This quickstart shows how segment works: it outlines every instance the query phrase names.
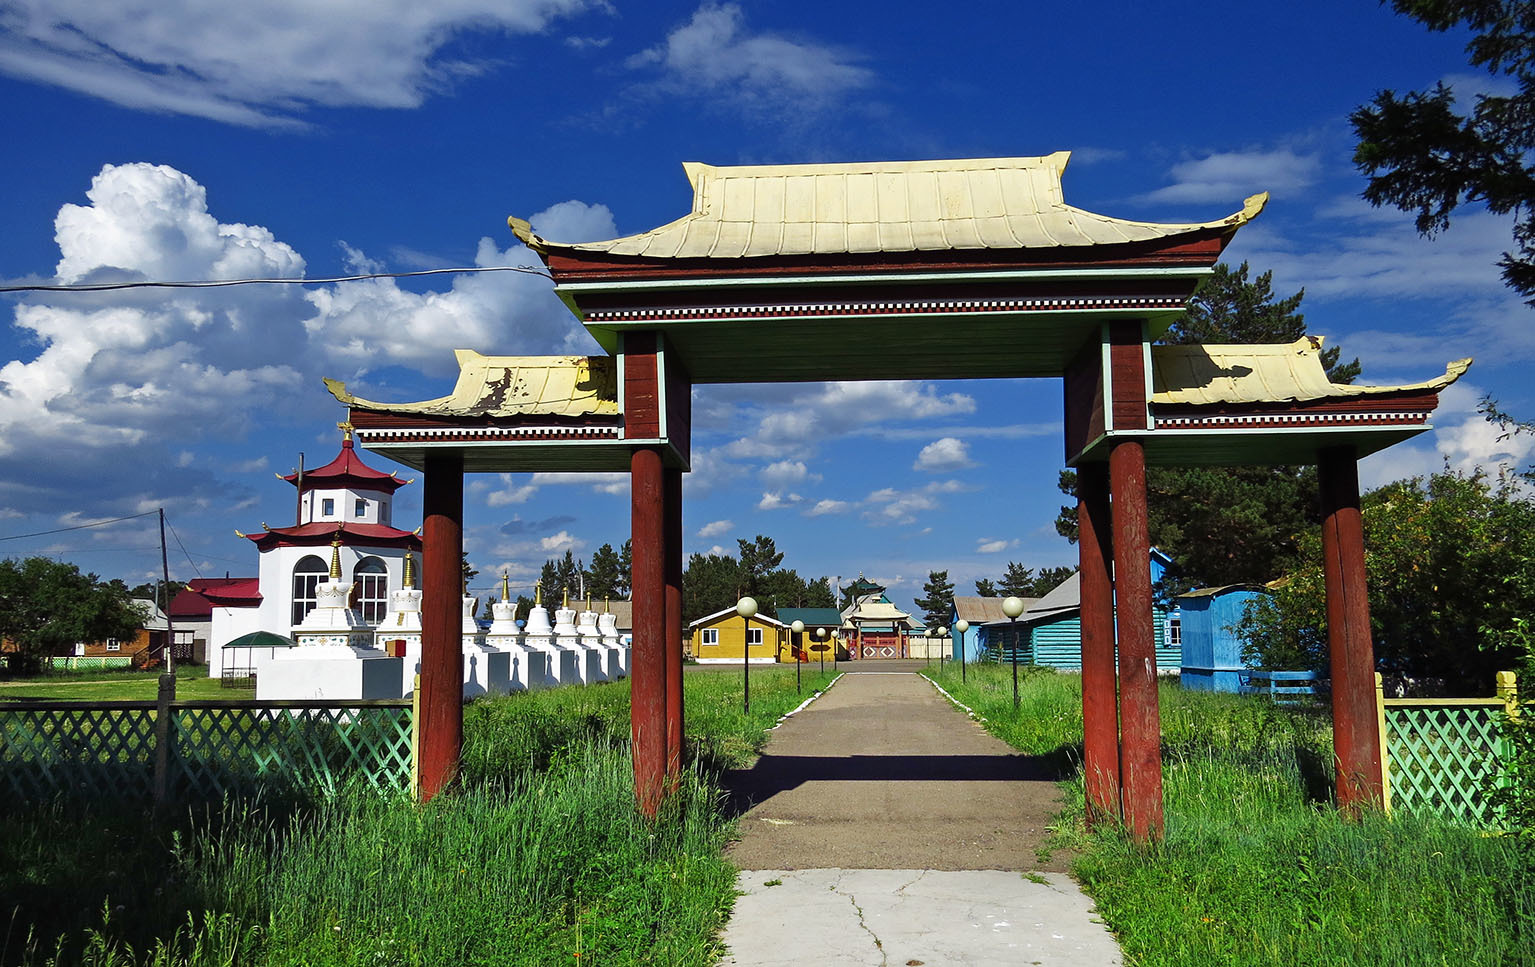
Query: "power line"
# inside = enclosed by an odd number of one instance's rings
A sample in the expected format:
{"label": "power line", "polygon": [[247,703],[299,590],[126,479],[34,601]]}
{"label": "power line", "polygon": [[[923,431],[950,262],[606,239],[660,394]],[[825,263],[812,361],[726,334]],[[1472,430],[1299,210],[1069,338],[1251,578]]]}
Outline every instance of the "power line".
{"label": "power line", "polygon": [[158,514],[158,510],[108,520],[26,534],[0,536],[0,541],[23,539],[101,526]]}
{"label": "power line", "polygon": [[179,547],[199,578],[203,577],[200,570],[187,551],[173,526],[167,521],[167,527],[169,528]]}
{"label": "power line", "polygon": [[399,272],[367,273],[340,277],[271,279],[267,278],[184,281],[140,281],[105,283],[59,284],[29,284],[0,286],[0,293],[35,292],[91,292],[146,288],[211,288],[259,284],[283,284],[316,285],[389,278],[404,278],[451,274],[468,274],[486,272],[515,272],[553,279],[546,270],[533,266],[517,266],[467,267],[444,268]]}

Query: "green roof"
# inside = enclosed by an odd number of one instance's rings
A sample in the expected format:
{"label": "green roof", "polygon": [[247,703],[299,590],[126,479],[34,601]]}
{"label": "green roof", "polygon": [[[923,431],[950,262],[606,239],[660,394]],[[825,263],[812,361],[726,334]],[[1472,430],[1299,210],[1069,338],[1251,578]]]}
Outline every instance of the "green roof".
{"label": "green roof", "polygon": [[842,619],[839,611],[835,608],[780,608],[777,612],[779,620],[790,625],[794,620],[799,620],[808,626],[836,626],[841,624]]}

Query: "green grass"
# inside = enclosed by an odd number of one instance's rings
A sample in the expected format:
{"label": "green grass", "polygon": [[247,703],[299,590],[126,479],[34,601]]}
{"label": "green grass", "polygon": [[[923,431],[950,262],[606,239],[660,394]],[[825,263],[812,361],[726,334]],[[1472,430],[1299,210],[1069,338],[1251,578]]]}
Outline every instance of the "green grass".
{"label": "green grass", "polygon": [[[1068,804],[1060,838],[1081,852],[1072,869],[1123,946],[1131,965],[1487,965],[1535,965],[1535,878],[1510,841],[1441,822],[1373,816],[1360,823],[1343,820],[1330,803],[1330,719],[1322,709],[1282,709],[1265,700],[1187,691],[1165,682],[1159,692],[1162,712],[1166,838],[1151,849],[1135,846],[1116,830],[1084,831],[1081,773],[1067,783]],[[947,668],[939,683],[987,719],[987,728],[1024,751],[1038,754],[1061,750],[1080,758],[1080,681],[1076,676],[1031,670],[1020,687],[1022,713],[1014,714],[1008,668],[971,666],[964,686]]]}
{"label": "green grass", "polygon": [[0,830],[0,915],[2,964],[271,964],[275,965],[640,963],[706,965],[718,958],[717,932],[734,899],[734,872],[719,854],[731,830],[717,783],[719,764],[749,758],[776,719],[799,703],[792,669],[752,669],[752,715],[741,716],[739,678],[688,675],[685,694],[692,763],[659,822],[646,821],[634,811],[626,684],[573,687],[472,703],[466,710],[461,788],[425,806],[352,789],[328,799],[256,807],[231,803],[162,821],[125,804],[55,804],[13,814]]}
{"label": "green grass", "polygon": [[[78,670],[65,672],[52,672],[32,678],[16,679],[0,682],[0,702],[18,699],[44,699],[74,701],[151,701],[156,699],[160,672]],[[177,698],[183,700],[249,699],[254,697],[254,689],[223,688],[219,679],[210,679],[204,666],[183,667],[177,671]]]}

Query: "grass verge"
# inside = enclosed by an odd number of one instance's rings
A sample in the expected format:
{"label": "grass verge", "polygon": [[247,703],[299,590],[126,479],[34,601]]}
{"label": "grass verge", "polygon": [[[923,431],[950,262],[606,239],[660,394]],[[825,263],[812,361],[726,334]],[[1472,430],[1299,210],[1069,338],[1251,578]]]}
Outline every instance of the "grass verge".
{"label": "grass verge", "polygon": [[[1080,852],[1073,870],[1124,947],[1128,963],[1139,965],[1393,965],[1408,964],[1535,965],[1535,877],[1511,842],[1464,827],[1404,817],[1344,821],[1330,804],[1330,719],[1322,710],[1278,708],[1267,700],[1189,691],[1165,682],[1161,689],[1166,839],[1154,848],[1137,848],[1116,830],[1085,831],[1080,772],[1070,782],[1059,838]],[[1080,678],[1031,668],[1020,679],[1020,709],[1013,711],[1009,668],[981,665],[933,676],[949,693],[985,718],[987,729],[1026,753],[1081,757]]]}
{"label": "grass verge", "polygon": [[[467,708],[460,789],[425,806],[355,790],[288,803],[232,804],[163,821],[124,803],[55,803],[14,814],[0,832],[0,908],[0,962],[8,964],[153,964],[159,967],[242,963],[279,965],[640,963],[704,965],[717,960],[717,930],[733,901],[734,870],[719,855],[730,831],[717,782],[719,766],[750,757],[777,718],[800,703],[791,668],[752,669],[752,714],[740,713],[740,680],[720,675],[688,676],[685,693],[691,763],[661,822],[644,821],[635,812],[628,750],[628,684],[574,687],[476,702]],[[807,674],[805,695],[820,683]]]}

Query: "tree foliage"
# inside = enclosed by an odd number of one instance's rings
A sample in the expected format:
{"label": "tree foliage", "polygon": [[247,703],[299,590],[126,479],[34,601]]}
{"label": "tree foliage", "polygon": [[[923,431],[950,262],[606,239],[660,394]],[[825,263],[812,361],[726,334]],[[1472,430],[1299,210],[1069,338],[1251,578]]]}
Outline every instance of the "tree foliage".
{"label": "tree foliage", "polygon": [[624,573],[619,553],[609,543],[605,543],[593,552],[587,574],[587,587],[594,599],[598,600],[625,597],[630,577]]}
{"label": "tree foliage", "polygon": [[835,607],[829,578],[823,577],[807,581],[794,570],[781,568],[784,554],[778,550],[772,538],[758,534],[753,540],[738,539],[740,558],[727,554],[691,554],[683,578],[683,615],[685,623],[733,607],[741,596],[749,595],[755,598],[762,613],[775,617],[779,609],[789,607]]}
{"label": "tree foliage", "polygon": [[[1266,582],[1281,576],[1297,559],[1299,539],[1320,524],[1320,507],[1314,467],[1242,467],[1151,467],[1147,471],[1148,514],[1151,543],[1173,558],[1159,590],[1166,597],[1199,585]],[[1273,291],[1271,271],[1251,278],[1248,262],[1234,269],[1221,262],[1189,303],[1187,311],[1169,329],[1163,340],[1174,344],[1289,343],[1308,335],[1303,315],[1299,310],[1304,290],[1280,299]],[[1351,383],[1362,369],[1357,358],[1343,363],[1338,347],[1327,347],[1320,358],[1332,382]],[[1056,522],[1057,531],[1075,543],[1077,537],[1076,508],[1063,506]],[[1076,474],[1063,470],[1057,483],[1064,494],[1075,496]]]}
{"label": "tree foliage", "polygon": [[948,570],[930,571],[927,581],[923,585],[924,596],[915,600],[916,607],[922,611],[925,621],[929,628],[935,628],[945,622],[952,606],[955,586],[949,579]]}
{"label": "tree foliage", "polygon": [[[1520,658],[1517,651],[1505,645],[1479,649],[1488,629],[1503,629],[1535,611],[1535,504],[1507,480],[1493,481],[1480,473],[1467,475],[1447,470],[1428,477],[1396,482],[1366,494],[1361,502],[1365,533],[1367,581],[1377,668],[1389,676],[1441,682],[1450,694],[1490,694],[1495,673]],[[1267,668],[1326,669],[1328,660],[1326,602],[1319,530],[1311,528],[1300,540],[1300,562],[1273,596],[1252,606],[1242,625],[1249,659]]]}
{"label": "tree foliage", "polygon": [[75,565],[42,557],[33,557],[18,561],[13,559],[0,561],[0,637],[14,644],[19,665],[34,671],[46,656],[70,653],[75,644],[102,641],[109,638],[132,638],[147,617],[133,605],[121,582],[102,583],[95,574],[82,573]]}
{"label": "tree foliage", "polygon": [[1471,105],[1459,100],[1442,81],[1432,89],[1401,94],[1385,89],[1349,116],[1358,140],[1353,161],[1368,181],[1362,196],[1374,206],[1389,205],[1415,214],[1418,232],[1430,237],[1449,227],[1451,214],[1464,203],[1482,203],[1495,214],[1516,214],[1513,238],[1517,250],[1504,253],[1499,261],[1505,283],[1535,305],[1535,155],[1535,4],[1510,0],[1391,0],[1391,8],[1437,32],[1465,28],[1473,33],[1466,49],[1470,65],[1515,82],[1517,90],[1510,94],[1478,94]]}

